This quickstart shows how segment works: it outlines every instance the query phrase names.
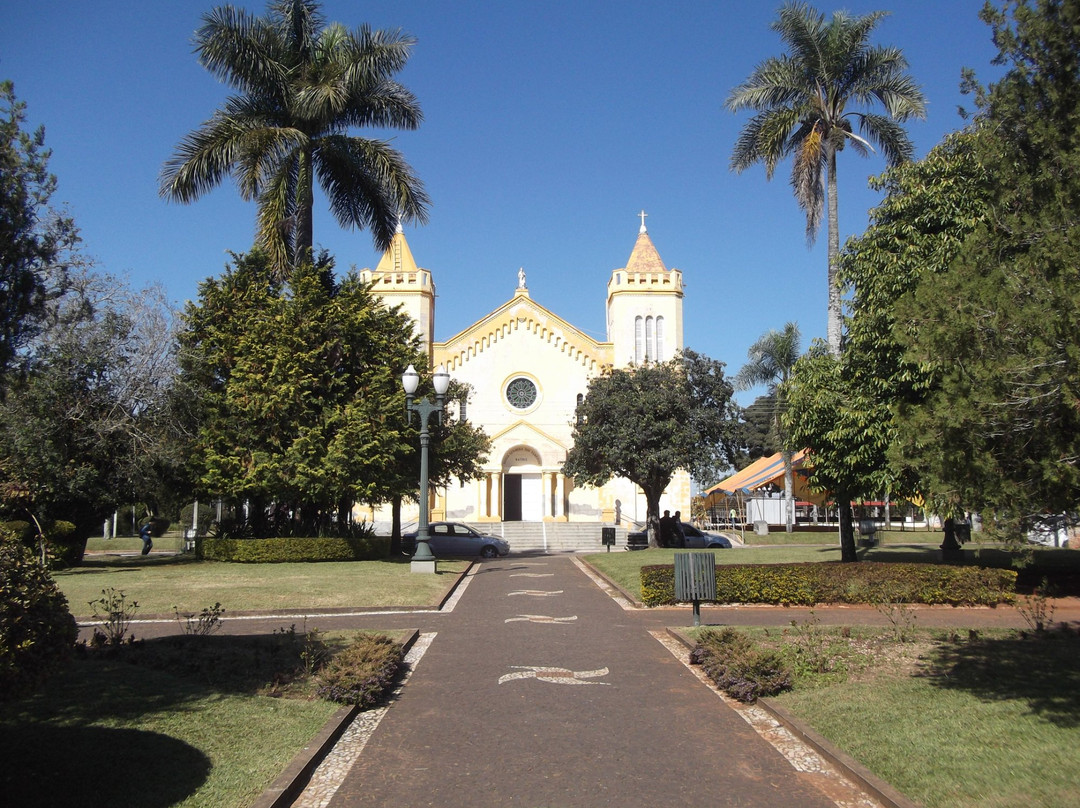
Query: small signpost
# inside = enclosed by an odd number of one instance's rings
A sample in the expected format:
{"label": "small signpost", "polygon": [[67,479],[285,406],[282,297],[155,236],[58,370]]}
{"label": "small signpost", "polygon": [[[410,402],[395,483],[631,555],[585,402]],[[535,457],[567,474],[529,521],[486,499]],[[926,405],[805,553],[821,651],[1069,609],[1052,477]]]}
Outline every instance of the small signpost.
{"label": "small signpost", "polygon": [[716,587],[715,554],[703,552],[675,553],[674,560],[675,584],[675,601],[693,603],[694,627],[700,626],[700,601],[716,601]]}
{"label": "small signpost", "polygon": [[610,553],[612,546],[614,546],[616,542],[616,529],[613,527],[602,527],[602,544],[607,547],[607,552]]}

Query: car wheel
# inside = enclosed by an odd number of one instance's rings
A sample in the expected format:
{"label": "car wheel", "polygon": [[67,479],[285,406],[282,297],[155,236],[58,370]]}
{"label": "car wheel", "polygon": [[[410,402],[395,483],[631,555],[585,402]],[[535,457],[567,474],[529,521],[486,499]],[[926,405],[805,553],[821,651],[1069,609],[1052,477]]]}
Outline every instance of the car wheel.
{"label": "car wheel", "polygon": [[497,556],[497,549],[493,546],[489,545],[483,547],[480,554],[483,558],[488,559],[493,558]]}

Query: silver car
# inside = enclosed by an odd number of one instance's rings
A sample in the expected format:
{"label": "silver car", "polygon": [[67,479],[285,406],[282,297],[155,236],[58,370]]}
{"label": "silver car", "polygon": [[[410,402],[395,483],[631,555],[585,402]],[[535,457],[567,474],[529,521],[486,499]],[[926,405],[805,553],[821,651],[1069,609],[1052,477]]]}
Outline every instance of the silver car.
{"label": "silver car", "polygon": [[[428,544],[435,557],[456,556],[472,557],[478,555],[485,558],[508,555],[510,550],[508,542],[500,537],[483,534],[465,524],[456,522],[434,522],[429,524],[429,537]],[[411,556],[415,551],[417,530],[402,535],[402,551]]]}
{"label": "silver car", "polygon": [[684,521],[681,526],[685,542],[685,549],[731,549],[732,545],[729,539],[719,534],[702,531]]}

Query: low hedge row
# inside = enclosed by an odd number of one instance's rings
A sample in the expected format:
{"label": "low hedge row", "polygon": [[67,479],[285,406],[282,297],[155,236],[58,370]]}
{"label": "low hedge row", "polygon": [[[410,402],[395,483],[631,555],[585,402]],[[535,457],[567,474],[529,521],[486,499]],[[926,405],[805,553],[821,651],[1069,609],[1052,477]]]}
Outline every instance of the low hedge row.
{"label": "low hedge row", "polygon": [[246,563],[345,561],[378,560],[388,557],[390,549],[390,537],[369,536],[361,538],[280,538],[258,539],[224,539],[200,538],[196,540],[196,555],[199,559]]}
{"label": "low hedge row", "polygon": [[[890,602],[961,605],[991,605],[1014,602],[1017,572],[973,566],[870,562],[854,563],[830,562],[789,564],[717,565],[717,603],[764,603],[780,605],[812,605],[822,603],[859,603]],[[647,607],[675,604],[674,565],[654,565],[641,568],[640,576],[642,600]]]}

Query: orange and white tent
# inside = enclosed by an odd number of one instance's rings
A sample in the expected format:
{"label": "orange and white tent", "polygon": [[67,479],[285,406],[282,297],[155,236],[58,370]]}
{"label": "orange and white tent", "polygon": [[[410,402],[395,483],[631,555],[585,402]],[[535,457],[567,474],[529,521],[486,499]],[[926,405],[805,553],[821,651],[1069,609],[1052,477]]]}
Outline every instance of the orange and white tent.
{"label": "orange and white tent", "polygon": [[[706,508],[714,507],[729,498],[750,496],[755,490],[770,484],[783,488],[784,482],[784,466],[782,454],[777,453],[769,457],[760,458],[733,475],[707,489],[704,493]],[[806,450],[800,450],[793,455],[792,460],[794,475],[793,493],[798,500],[822,504],[828,496],[825,492],[812,492],[807,483],[807,469],[811,464]]]}

